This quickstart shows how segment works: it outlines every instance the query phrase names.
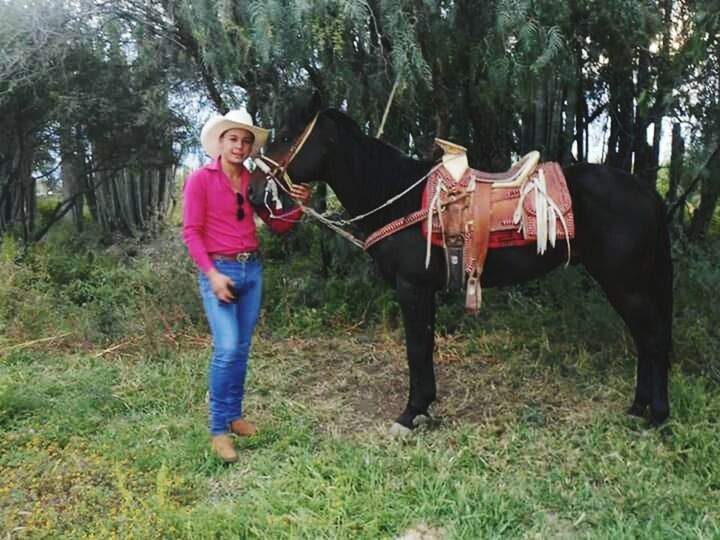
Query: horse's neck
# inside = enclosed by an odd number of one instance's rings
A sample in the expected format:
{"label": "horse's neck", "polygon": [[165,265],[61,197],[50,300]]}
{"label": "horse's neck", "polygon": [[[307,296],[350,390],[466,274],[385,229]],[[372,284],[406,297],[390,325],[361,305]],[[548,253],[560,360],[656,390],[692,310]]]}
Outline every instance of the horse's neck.
{"label": "horse's neck", "polygon": [[[376,141],[358,140],[338,148],[333,164],[331,176],[327,181],[349,213],[354,216],[365,214],[381,206],[395,196],[401,193],[425,176],[432,165],[428,162],[417,161],[406,156],[389,146],[385,147]],[[378,211],[359,222],[360,228],[367,234],[392,221],[419,209],[422,190],[422,186],[418,186],[387,207]]]}

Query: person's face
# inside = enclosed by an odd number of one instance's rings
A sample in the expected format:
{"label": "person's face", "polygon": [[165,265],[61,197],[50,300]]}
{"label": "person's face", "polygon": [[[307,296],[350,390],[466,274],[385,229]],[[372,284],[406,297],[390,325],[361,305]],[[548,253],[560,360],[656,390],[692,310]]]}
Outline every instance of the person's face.
{"label": "person's face", "polygon": [[222,160],[228,163],[237,164],[241,164],[250,156],[254,141],[254,136],[252,132],[241,128],[233,128],[224,132],[220,139],[220,151]]}

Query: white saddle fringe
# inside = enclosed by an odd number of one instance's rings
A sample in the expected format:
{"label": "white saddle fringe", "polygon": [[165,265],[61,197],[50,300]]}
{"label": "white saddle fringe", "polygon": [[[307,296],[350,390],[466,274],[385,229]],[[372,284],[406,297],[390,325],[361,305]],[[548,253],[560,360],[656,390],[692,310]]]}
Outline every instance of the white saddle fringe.
{"label": "white saddle fringe", "polygon": [[541,168],[537,175],[529,179],[522,189],[520,198],[513,216],[513,223],[519,225],[518,231],[522,233],[526,226],[522,219],[523,215],[522,209],[525,197],[534,191],[537,223],[537,253],[543,255],[547,249],[548,242],[554,248],[557,235],[557,220],[559,220],[563,229],[567,247],[568,255],[566,266],[570,263],[571,251],[568,226],[560,210],[554,201],[548,195],[544,172]]}

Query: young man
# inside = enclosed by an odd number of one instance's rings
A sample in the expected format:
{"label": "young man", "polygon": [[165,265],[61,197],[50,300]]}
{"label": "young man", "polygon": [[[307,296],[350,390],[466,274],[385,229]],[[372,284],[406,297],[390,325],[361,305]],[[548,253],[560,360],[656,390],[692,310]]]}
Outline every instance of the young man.
{"label": "young man", "polygon": [[[258,253],[258,242],[254,217],[255,213],[277,233],[282,234],[289,231],[300,218],[302,211],[299,206],[274,220],[266,209],[253,208],[249,203],[247,195],[249,172],[244,165],[246,159],[258,152],[267,139],[268,130],[254,126],[251,116],[244,110],[233,110],[222,116],[215,116],[206,122],[201,131],[201,144],[213,161],[194,172],[187,178],[184,188],[183,238],[190,254],[200,270],[199,283],[204,307],[213,339],[213,346],[209,372],[209,416],[211,443],[214,453],[225,462],[236,462],[238,457],[230,435],[249,436],[256,434],[256,427],[244,419],[242,407],[248,355],[260,308],[262,285],[262,268]],[[292,194],[297,201],[306,204],[310,196],[309,185],[300,184],[293,187]]]}

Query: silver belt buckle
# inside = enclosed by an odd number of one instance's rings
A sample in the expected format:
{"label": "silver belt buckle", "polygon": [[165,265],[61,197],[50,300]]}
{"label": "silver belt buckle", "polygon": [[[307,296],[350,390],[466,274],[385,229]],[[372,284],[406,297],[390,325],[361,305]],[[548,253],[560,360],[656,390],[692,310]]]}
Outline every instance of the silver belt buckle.
{"label": "silver belt buckle", "polygon": [[245,263],[251,260],[253,256],[253,252],[244,252],[242,253],[238,253],[235,257],[236,262]]}

